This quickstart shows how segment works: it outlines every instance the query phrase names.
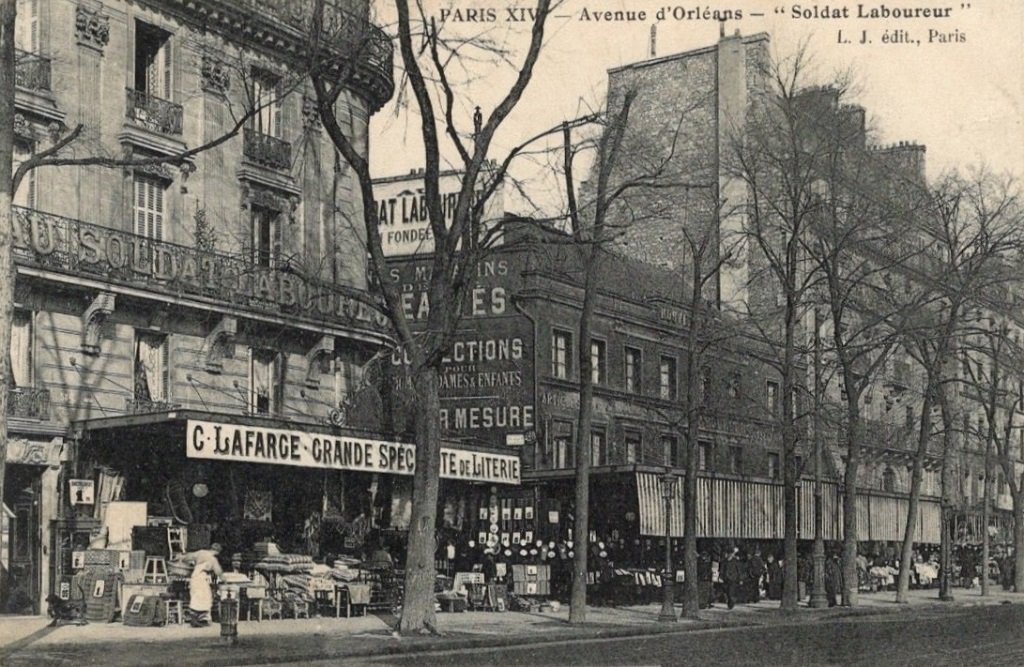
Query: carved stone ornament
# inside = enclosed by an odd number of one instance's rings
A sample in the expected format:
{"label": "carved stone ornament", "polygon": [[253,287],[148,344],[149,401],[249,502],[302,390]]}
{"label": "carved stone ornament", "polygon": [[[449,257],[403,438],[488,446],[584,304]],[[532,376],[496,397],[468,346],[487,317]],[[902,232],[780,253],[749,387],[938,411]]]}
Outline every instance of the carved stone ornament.
{"label": "carved stone ornament", "polygon": [[172,181],[174,178],[174,173],[168,164],[156,163],[158,164],[149,164],[139,165],[132,167],[134,172],[146,174],[163,180]]}
{"label": "carved stone ornament", "polygon": [[76,17],[75,30],[78,43],[102,52],[109,40],[109,18],[80,5],[76,7]]}
{"label": "carved stone ornament", "polygon": [[82,315],[82,352],[94,357],[100,353],[100,338],[102,326],[108,316],[114,312],[115,306],[115,294],[108,292],[99,292]]}
{"label": "carved stone ornament", "polygon": [[203,55],[201,65],[201,85],[203,90],[212,93],[223,96],[227,93],[230,87],[230,73],[225,64],[207,55]]}
{"label": "carved stone ornament", "polygon": [[308,96],[303,96],[302,107],[303,129],[306,131],[319,132],[322,127],[316,99]]}
{"label": "carved stone ornament", "polygon": [[221,373],[223,369],[223,359],[234,357],[234,341],[237,334],[237,318],[223,316],[218,323],[207,336],[205,343],[206,350],[205,369],[211,373]]}
{"label": "carved stone ornament", "polygon": [[17,113],[14,116],[14,132],[16,136],[26,139],[34,139],[34,133],[31,125],[23,114]]}
{"label": "carved stone ornament", "polygon": [[333,336],[323,335],[310,349],[306,355],[307,367],[306,386],[311,389],[318,389],[320,382],[319,376],[321,368],[320,361],[325,356],[329,357],[333,355],[335,350],[335,340]]}
{"label": "carved stone ornament", "polygon": [[281,213],[292,212],[297,208],[299,201],[298,196],[288,196],[269,188],[260,186],[243,180],[241,186],[242,208],[246,209],[256,206],[272,210]]}

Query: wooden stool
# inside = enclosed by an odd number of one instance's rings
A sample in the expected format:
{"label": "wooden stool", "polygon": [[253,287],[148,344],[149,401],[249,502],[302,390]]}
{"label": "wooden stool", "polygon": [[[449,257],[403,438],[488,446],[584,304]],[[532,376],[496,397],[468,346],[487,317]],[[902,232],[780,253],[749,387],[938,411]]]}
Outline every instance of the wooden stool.
{"label": "wooden stool", "polygon": [[168,579],[165,559],[162,557],[147,557],[145,564],[143,583],[168,583]]}
{"label": "wooden stool", "polygon": [[181,600],[169,599],[164,600],[165,609],[164,624],[165,626],[172,623],[172,622],[179,625],[183,624],[184,620],[182,604]]}

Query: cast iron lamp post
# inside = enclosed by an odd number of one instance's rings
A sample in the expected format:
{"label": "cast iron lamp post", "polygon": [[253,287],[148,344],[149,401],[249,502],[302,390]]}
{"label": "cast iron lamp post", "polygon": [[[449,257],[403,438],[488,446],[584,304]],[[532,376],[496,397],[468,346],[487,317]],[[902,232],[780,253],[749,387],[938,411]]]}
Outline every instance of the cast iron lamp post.
{"label": "cast iron lamp post", "polygon": [[662,581],[663,589],[663,597],[662,606],[658,618],[658,622],[677,622],[674,606],[674,571],[672,562],[671,543],[671,515],[672,503],[675,493],[676,478],[668,468],[660,478],[660,485],[665,507],[665,561]]}

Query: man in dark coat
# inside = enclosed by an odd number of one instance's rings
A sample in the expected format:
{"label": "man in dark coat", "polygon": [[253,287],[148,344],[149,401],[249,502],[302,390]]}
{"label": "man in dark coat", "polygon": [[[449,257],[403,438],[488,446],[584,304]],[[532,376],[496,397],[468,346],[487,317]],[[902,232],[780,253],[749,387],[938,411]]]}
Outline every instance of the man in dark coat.
{"label": "man in dark coat", "polygon": [[826,561],[824,574],[825,584],[825,590],[828,601],[828,607],[834,607],[837,605],[837,596],[841,591],[843,587],[843,574],[841,564],[837,555],[834,555]]}
{"label": "man in dark coat", "polygon": [[749,598],[751,602],[756,603],[760,601],[760,590],[761,582],[766,573],[766,568],[759,549],[755,549],[747,564],[747,575],[750,587]]}
{"label": "man in dark coat", "polygon": [[728,608],[733,609],[735,604],[743,574],[742,562],[738,560],[737,555],[738,549],[733,549],[727,556],[722,568],[722,578],[725,590]]}
{"label": "man in dark coat", "polygon": [[713,593],[712,574],[712,562],[709,555],[706,551],[700,551],[697,567],[699,607],[703,609],[713,606],[712,591]]}
{"label": "man in dark coat", "polygon": [[783,573],[782,569],[778,561],[774,558],[773,554],[768,554],[766,567],[767,573],[767,597],[771,600],[781,600],[782,595]]}

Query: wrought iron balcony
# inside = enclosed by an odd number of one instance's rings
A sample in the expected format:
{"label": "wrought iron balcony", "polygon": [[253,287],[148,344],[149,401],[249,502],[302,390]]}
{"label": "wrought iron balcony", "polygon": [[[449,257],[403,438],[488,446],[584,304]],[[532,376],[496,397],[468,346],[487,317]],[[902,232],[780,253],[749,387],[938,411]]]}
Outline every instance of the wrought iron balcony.
{"label": "wrought iron balcony", "polygon": [[264,134],[252,128],[245,128],[243,134],[243,155],[248,159],[258,164],[274,169],[289,170],[291,166],[291,147],[290,143],[279,138]]}
{"label": "wrought iron balcony", "polygon": [[164,412],[180,408],[180,404],[164,401],[159,401],[137,398],[129,398],[125,400],[127,414],[144,414],[149,413]]}
{"label": "wrought iron balcony", "polygon": [[288,265],[259,266],[250,253],[228,254],[157,240],[123,231],[113,225],[103,226],[15,206],[13,232],[15,261],[19,267],[30,267],[68,276],[102,281],[108,284],[147,290],[155,294],[209,304],[218,309],[233,308],[290,319],[302,318],[326,324],[382,332],[389,328],[383,315],[340,287],[319,282],[290,271]]}
{"label": "wrought iron balcony", "polygon": [[37,54],[17,49],[15,57],[15,78],[17,87],[29,90],[40,91],[51,91],[51,59]]}
{"label": "wrought iron balcony", "polygon": [[161,133],[172,135],[182,135],[182,127],[183,111],[181,105],[160,98],[143,91],[127,88],[126,93],[126,117],[136,124]]}
{"label": "wrought iron balcony", "polygon": [[10,387],[8,395],[7,412],[9,416],[29,419],[46,420],[50,418],[50,394],[48,389],[28,387]]}

